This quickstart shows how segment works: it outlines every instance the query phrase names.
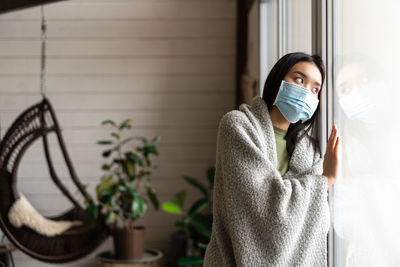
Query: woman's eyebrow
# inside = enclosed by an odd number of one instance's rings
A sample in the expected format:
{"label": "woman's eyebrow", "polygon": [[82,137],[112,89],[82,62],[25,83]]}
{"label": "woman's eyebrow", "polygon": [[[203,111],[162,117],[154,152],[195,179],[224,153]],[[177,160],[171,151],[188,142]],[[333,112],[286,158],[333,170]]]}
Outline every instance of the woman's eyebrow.
{"label": "woman's eyebrow", "polygon": [[[292,72],[295,73],[299,74],[305,78],[307,78],[307,75],[306,75],[300,71],[296,71]],[[318,83],[316,80],[314,84],[318,86],[321,86],[319,82]]]}

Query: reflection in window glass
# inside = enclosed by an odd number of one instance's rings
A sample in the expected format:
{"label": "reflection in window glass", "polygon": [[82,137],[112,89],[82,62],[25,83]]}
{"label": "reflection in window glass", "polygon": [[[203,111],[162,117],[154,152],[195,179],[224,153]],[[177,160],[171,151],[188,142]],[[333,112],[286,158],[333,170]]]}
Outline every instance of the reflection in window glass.
{"label": "reflection in window glass", "polygon": [[343,162],[341,174],[333,189],[333,208],[331,217],[333,221],[335,244],[335,266],[345,267],[400,266],[400,244],[398,240],[400,233],[399,223],[400,213],[398,206],[400,202],[400,176],[396,170],[400,163],[399,154],[399,125],[395,117],[399,113],[397,100],[400,92],[397,69],[398,56],[396,52],[400,44],[400,38],[398,34],[399,17],[397,13],[400,7],[398,2],[386,0],[378,1],[370,1],[354,0],[350,1],[338,0],[335,5],[334,25],[335,29],[334,66],[335,123],[339,126],[342,142]]}

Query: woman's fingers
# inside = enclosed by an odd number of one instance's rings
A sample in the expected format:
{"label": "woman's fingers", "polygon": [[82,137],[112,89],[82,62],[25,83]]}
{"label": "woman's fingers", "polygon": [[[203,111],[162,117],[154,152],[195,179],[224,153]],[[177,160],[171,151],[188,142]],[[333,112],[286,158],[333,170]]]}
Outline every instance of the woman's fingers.
{"label": "woman's fingers", "polygon": [[335,141],[333,147],[332,152],[335,153],[336,156],[337,150],[339,137],[336,135],[335,137]]}
{"label": "woman's fingers", "polygon": [[335,129],[333,139],[333,148],[335,148],[337,139],[338,133],[336,126],[335,125]]}
{"label": "woman's fingers", "polygon": [[327,148],[325,153],[324,158],[323,174],[327,176],[328,177],[332,177],[336,181],[337,176],[340,172],[340,167],[341,139],[339,136],[339,130],[336,125],[333,125],[332,128],[327,145]]}
{"label": "woman's fingers", "polygon": [[331,152],[332,148],[332,144],[334,129],[334,127],[332,127],[332,128],[329,139],[328,140],[328,147],[330,150]]}
{"label": "woman's fingers", "polygon": [[336,129],[334,125],[332,128],[332,130],[330,144],[329,149],[330,147],[330,152],[332,152],[333,154],[334,151],[336,139]]}
{"label": "woman's fingers", "polygon": [[337,125],[333,125],[331,131],[328,141],[327,145],[327,149],[328,153],[335,153],[338,136],[338,130],[336,126]]}
{"label": "woman's fingers", "polygon": [[339,132],[340,131],[336,130],[336,138],[334,148],[334,152],[337,157],[339,153],[340,140],[339,133]]}
{"label": "woman's fingers", "polygon": [[329,138],[330,143],[332,143],[334,131],[334,125],[331,130],[330,139]]}

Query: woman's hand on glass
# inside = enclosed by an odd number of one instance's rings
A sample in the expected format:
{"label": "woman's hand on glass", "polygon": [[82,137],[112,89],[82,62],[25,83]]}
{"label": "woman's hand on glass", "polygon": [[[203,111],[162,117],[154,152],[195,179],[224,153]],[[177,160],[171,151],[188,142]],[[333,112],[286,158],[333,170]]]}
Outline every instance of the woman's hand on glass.
{"label": "woman's hand on glass", "polygon": [[328,186],[330,186],[336,182],[339,172],[341,161],[341,138],[339,138],[339,132],[336,126],[337,125],[333,125],[330,136],[327,143],[326,151],[324,156],[323,167],[323,171],[322,175],[326,176],[328,180]]}

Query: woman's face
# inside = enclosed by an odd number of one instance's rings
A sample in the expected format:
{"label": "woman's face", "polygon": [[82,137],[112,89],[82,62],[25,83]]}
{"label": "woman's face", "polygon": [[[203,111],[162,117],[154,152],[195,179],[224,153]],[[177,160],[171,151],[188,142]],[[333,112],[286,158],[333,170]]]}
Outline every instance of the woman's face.
{"label": "woman's face", "polygon": [[293,83],[301,86],[310,90],[313,94],[317,96],[321,88],[322,81],[322,77],[320,72],[317,66],[312,62],[298,62],[291,68],[289,72],[285,75],[284,80],[287,82]]}

